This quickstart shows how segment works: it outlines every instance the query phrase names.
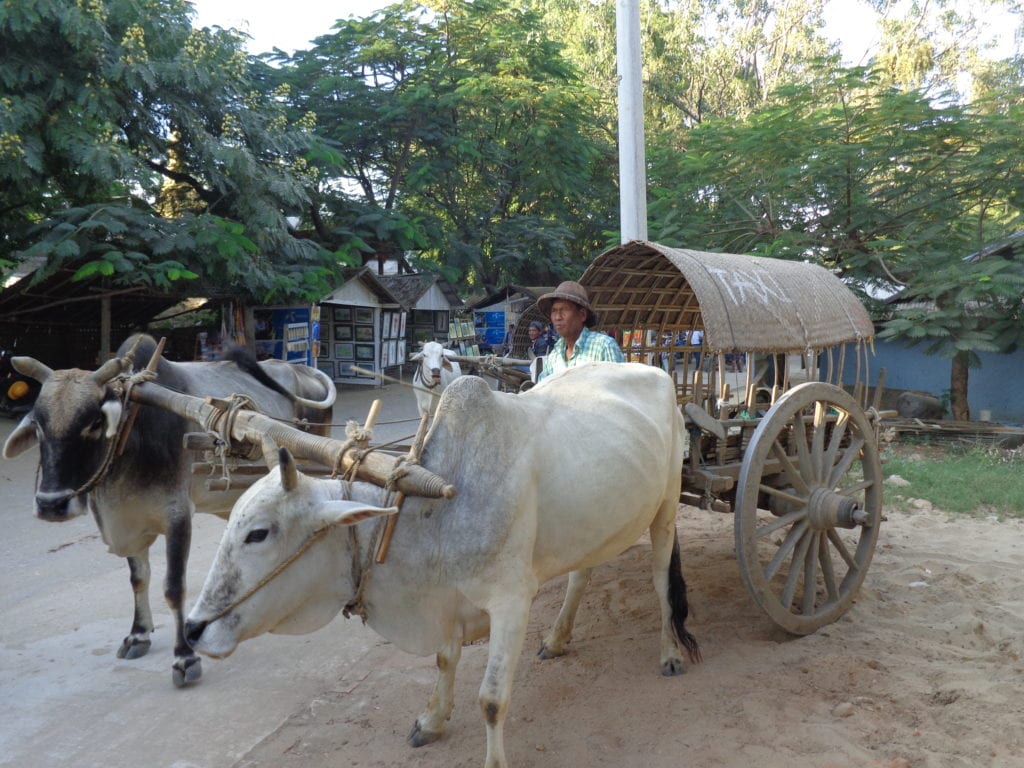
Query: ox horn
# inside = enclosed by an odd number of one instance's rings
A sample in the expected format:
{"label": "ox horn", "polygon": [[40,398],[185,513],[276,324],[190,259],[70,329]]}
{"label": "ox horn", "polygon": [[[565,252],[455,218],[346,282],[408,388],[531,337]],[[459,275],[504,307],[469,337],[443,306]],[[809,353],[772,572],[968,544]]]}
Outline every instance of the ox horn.
{"label": "ox horn", "polygon": [[112,358],[106,362],[98,369],[90,375],[90,379],[97,384],[101,386],[105,384],[116,376],[124,371],[123,362],[120,358]]}
{"label": "ox horn", "polygon": [[298,485],[298,470],[291,454],[288,449],[281,447],[279,451],[278,455],[282,486],[286,492],[290,492],[296,489]]}
{"label": "ox horn", "polygon": [[43,384],[55,371],[43,363],[31,357],[25,356],[12,357],[11,363],[16,370],[23,375],[30,377]]}

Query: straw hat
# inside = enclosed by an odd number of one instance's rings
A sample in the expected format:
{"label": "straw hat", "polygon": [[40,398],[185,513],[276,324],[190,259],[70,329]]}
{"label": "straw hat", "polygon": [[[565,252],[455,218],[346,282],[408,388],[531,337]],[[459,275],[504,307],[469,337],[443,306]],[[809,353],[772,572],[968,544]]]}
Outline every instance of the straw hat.
{"label": "straw hat", "polygon": [[543,295],[538,299],[537,303],[541,311],[550,319],[551,306],[555,300],[561,299],[573,302],[587,311],[585,326],[590,327],[596,323],[597,317],[591,305],[586,291],[582,285],[574,281],[564,281],[553,291]]}

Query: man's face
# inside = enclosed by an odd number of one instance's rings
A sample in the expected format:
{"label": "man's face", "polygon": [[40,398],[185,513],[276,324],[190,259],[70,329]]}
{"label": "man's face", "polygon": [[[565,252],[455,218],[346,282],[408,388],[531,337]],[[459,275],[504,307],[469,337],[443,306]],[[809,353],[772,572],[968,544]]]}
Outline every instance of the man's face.
{"label": "man's face", "polygon": [[540,330],[534,326],[530,326],[528,329],[528,335],[531,340],[536,340],[540,334]]}
{"label": "man's face", "polygon": [[555,331],[561,336],[576,339],[582,331],[587,315],[587,310],[573,302],[561,299],[557,299],[552,302],[551,309],[551,321]]}

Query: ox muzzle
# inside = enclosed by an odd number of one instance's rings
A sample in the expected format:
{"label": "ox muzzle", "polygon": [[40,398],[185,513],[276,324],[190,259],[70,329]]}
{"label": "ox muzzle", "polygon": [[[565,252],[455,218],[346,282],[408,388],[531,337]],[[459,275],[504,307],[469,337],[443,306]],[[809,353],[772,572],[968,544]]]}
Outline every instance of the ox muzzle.
{"label": "ox muzzle", "polygon": [[55,492],[37,492],[35,496],[37,517],[48,522],[63,522],[79,516],[85,510],[77,508],[81,505],[71,505],[72,500],[77,496],[73,492],[63,491]]}

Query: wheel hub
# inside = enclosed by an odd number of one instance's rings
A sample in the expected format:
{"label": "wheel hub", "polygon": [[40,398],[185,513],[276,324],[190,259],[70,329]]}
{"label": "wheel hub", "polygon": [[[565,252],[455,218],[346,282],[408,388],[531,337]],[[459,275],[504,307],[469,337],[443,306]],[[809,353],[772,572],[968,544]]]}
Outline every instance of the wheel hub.
{"label": "wheel hub", "polygon": [[850,529],[867,523],[868,515],[860,507],[856,500],[827,488],[820,487],[812,490],[808,500],[808,519],[811,529],[815,530],[824,531],[839,527]]}

